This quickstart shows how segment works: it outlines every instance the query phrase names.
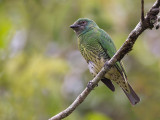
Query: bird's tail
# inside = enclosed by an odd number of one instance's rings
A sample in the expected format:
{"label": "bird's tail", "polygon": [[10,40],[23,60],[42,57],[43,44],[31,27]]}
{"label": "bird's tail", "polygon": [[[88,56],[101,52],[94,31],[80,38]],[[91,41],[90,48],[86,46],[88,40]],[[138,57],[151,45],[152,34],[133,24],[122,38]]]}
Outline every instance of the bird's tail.
{"label": "bird's tail", "polygon": [[128,83],[128,86],[130,90],[129,94],[128,92],[127,92],[122,88],[124,92],[128,98],[132,105],[136,105],[140,100],[140,99],[136,93],[134,91],[130,85]]}

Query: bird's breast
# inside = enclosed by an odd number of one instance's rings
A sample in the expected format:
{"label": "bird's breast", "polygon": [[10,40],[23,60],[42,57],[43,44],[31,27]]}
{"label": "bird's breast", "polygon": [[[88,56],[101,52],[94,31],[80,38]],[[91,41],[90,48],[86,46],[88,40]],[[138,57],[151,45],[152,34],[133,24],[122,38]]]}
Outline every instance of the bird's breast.
{"label": "bird's breast", "polygon": [[[87,61],[89,70],[92,75],[95,76],[97,75],[104,65],[107,60],[109,60],[109,58],[107,54],[103,51],[104,50],[100,48],[102,47],[91,47],[85,46],[82,44],[80,44],[79,48],[82,55],[85,59]],[[112,67],[109,71],[105,76],[105,77],[109,79],[111,76],[115,77],[113,76],[116,71],[117,73],[117,69],[114,67]]]}
{"label": "bird's breast", "polygon": [[94,60],[90,60],[88,63],[88,67],[90,72],[93,76],[96,76],[104,65],[104,64],[106,60],[105,59],[101,57],[102,58],[95,58]]}

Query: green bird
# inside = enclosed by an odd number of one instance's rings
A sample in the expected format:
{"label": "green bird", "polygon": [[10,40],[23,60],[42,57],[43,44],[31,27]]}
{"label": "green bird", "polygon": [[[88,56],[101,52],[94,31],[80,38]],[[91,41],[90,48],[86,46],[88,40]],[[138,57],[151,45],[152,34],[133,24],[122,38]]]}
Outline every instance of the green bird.
{"label": "green bird", "polygon": [[[108,34],[102,29],[100,29],[96,23],[94,21],[87,18],[80,18],[72,25],[69,27],[73,29],[78,37],[78,46],[80,51],[82,55],[85,59],[88,64],[88,67],[91,74],[95,77],[104,65],[106,61],[108,61],[116,52],[116,48],[112,40]],[[113,81],[119,85],[122,89],[130,101],[132,105],[133,105],[137,104],[140,100],[140,99],[136,94],[128,82],[125,70],[122,64],[122,62],[116,62],[114,66],[109,70],[101,80],[110,90],[115,91],[115,88],[111,81]]]}

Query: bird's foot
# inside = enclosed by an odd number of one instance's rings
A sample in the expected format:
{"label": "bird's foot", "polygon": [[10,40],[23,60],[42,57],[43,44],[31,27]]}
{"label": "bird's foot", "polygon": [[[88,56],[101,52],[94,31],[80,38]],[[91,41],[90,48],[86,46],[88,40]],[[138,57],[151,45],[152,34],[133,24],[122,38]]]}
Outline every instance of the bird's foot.
{"label": "bird's foot", "polygon": [[104,67],[105,69],[109,67],[108,65],[109,63],[107,60],[104,65]]}
{"label": "bird's foot", "polygon": [[[89,81],[87,85],[87,87],[90,91],[91,90],[94,88],[94,83],[91,81]],[[98,87],[98,84],[96,84],[96,87]]]}

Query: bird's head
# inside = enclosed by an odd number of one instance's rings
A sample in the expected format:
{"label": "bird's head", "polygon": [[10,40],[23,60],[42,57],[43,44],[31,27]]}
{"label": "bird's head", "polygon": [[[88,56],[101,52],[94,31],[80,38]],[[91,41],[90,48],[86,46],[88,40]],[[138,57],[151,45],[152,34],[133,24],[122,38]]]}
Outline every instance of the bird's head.
{"label": "bird's head", "polygon": [[71,25],[70,28],[72,28],[77,34],[78,35],[82,34],[90,30],[94,27],[98,27],[96,23],[92,20],[87,18],[82,18],[78,19],[78,20],[74,22],[75,23]]}

